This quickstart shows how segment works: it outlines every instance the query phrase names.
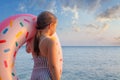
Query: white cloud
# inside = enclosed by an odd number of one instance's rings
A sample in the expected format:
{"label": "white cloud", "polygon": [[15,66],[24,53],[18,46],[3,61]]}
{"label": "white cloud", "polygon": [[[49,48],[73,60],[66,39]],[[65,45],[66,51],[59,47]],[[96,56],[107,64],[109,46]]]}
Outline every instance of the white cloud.
{"label": "white cloud", "polygon": [[114,40],[113,45],[120,46],[120,36],[112,38],[114,39],[113,42]]}
{"label": "white cloud", "polygon": [[86,27],[98,29],[100,27],[94,24],[89,24],[87,25],[86,26]]}
{"label": "white cloud", "polygon": [[60,9],[61,8],[62,11],[61,12],[65,14],[68,12],[69,12],[73,13],[72,20],[72,25],[77,25],[79,23],[78,20],[80,18],[79,14],[80,10],[84,10],[82,11],[86,10],[90,12],[91,11],[96,11],[97,7],[98,9],[101,4],[101,1],[103,0],[68,0],[70,1],[64,0],[57,0],[59,1],[55,0],[50,0],[52,1],[44,0],[28,0],[27,2],[21,3],[20,2],[18,10],[22,12],[27,12],[28,10],[28,12],[32,10],[33,11],[42,11],[46,10],[50,11],[54,13],[57,13],[57,9],[58,5]]}
{"label": "white cloud", "polygon": [[104,32],[106,32],[109,28],[109,24],[108,23],[104,23],[100,25],[96,24],[90,24],[84,25],[87,27],[85,29],[87,33],[95,34],[99,35],[100,34],[104,34]]}
{"label": "white cloud", "polygon": [[76,6],[75,4],[73,8],[67,7],[62,6],[62,8],[64,12],[64,14],[67,12],[72,12],[73,13],[72,20],[72,24],[75,25],[77,24],[79,17],[79,12]]}
{"label": "white cloud", "polygon": [[109,25],[110,24],[104,23],[100,31],[100,33],[102,33],[109,29]]}
{"label": "white cloud", "polygon": [[25,4],[24,3],[20,3],[17,10],[21,12],[27,12],[27,8]]}
{"label": "white cloud", "polygon": [[68,0],[70,1],[64,0],[59,0],[60,4],[61,2],[61,7],[63,11],[62,10],[62,14],[65,14],[65,16],[67,12],[71,12],[73,14],[72,19],[72,24],[73,26],[77,26],[78,25],[80,16],[79,13],[82,9],[82,11],[94,12],[101,6],[102,0]]}
{"label": "white cloud", "polygon": [[84,30],[87,34],[92,35],[96,35],[99,30],[99,26],[95,24],[91,23],[92,24],[83,25],[85,26]]}
{"label": "white cloud", "polygon": [[29,5],[28,8],[29,9],[33,9],[31,10],[37,11],[44,8],[45,7],[45,3],[48,1],[45,0],[28,0],[27,3],[24,4]]}
{"label": "white cloud", "polygon": [[[92,24],[93,23],[86,25],[83,26],[85,27],[78,27],[80,26],[74,27],[72,27],[72,31],[71,31],[67,29],[69,31],[64,30],[64,32],[60,33],[61,37],[60,38],[65,42],[62,44],[65,44],[77,45],[86,46],[94,45],[101,46],[110,46],[115,45],[115,46],[120,44],[116,43],[120,41],[120,37],[115,37],[118,39],[116,40],[112,38],[114,37],[110,34],[109,34],[107,30],[109,29],[109,24],[107,23],[101,24],[103,25],[98,25],[94,23]],[[117,36],[119,36],[118,34]],[[101,33],[98,33],[99,32]]]}
{"label": "white cloud", "polygon": [[120,41],[120,36],[118,37],[114,37],[115,40]]}
{"label": "white cloud", "polygon": [[72,27],[72,30],[76,32],[80,32],[80,27]]}
{"label": "white cloud", "polygon": [[51,1],[50,0],[49,5],[47,5],[46,9],[51,12],[54,13],[58,12],[57,11],[56,6],[56,2],[55,1]]}
{"label": "white cloud", "polygon": [[[89,0],[88,7],[88,12],[95,12],[101,5],[101,1],[103,0]],[[91,1],[91,2],[90,3],[90,1]]]}
{"label": "white cloud", "polygon": [[32,11],[30,10],[35,11],[42,11],[46,10],[52,12],[53,13],[57,12],[56,7],[56,1],[54,0],[49,1],[45,0],[28,0],[27,2],[21,3],[19,4],[18,9],[20,12]]}
{"label": "white cloud", "polygon": [[68,0],[70,1],[64,0],[58,0],[61,2],[61,6],[65,7],[69,7],[69,8],[73,9],[73,8],[75,5],[78,10],[81,9],[81,10],[84,9],[90,11],[96,11],[96,8],[97,10],[100,6],[102,2],[106,2],[103,0]]}
{"label": "white cloud", "polygon": [[115,6],[114,6],[108,9],[102,13],[97,16],[97,20],[102,21],[104,21],[116,19],[120,19],[120,4]]}

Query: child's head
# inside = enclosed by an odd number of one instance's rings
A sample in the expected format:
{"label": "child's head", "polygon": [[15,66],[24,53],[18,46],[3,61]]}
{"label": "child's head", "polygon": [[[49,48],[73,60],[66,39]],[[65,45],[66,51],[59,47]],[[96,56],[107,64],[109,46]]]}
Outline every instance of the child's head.
{"label": "child's head", "polygon": [[49,31],[50,35],[51,35],[55,32],[56,28],[57,20],[56,16],[50,12],[46,11],[42,12],[37,18],[37,27],[35,28],[38,28],[36,29],[41,31],[47,28]]}
{"label": "child's head", "polygon": [[34,51],[38,57],[40,51],[39,46],[40,38],[42,30],[43,31],[47,32],[50,37],[56,30],[57,19],[55,15],[47,11],[45,11],[41,13],[37,18],[37,26],[36,27],[37,31],[34,39]]}

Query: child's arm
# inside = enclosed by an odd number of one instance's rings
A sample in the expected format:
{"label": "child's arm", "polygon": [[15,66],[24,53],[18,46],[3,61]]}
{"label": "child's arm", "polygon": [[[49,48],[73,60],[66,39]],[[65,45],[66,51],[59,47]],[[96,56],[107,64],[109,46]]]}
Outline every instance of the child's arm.
{"label": "child's arm", "polygon": [[26,52],[29,53],[31,52],[31,41],[27,41],[26,44]]}
{"label": "child's arm", "polygon": [[58,59],[59,58],[57,50],[58,51],[57,47],[58,48],[56,44],[56,41],[54,40],[50,40],[48,46],[48,61],[51,75],[52,75],[53,80],[60,80],[60,72],[58,71],[60,71]]}

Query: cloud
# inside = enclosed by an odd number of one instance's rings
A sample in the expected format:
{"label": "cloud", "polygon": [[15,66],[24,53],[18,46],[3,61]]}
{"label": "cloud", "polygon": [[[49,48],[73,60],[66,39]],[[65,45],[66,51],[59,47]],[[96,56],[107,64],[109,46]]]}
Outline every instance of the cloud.
{"label": "cloud", "polygon": [[86,26],[86,27],[91,28],[99,29],[98,28],[100,27],[94,24],[89,24],[87,25]]}
{"label": "cloud", "polygon": [[46,10],[51,12],[54,13],[57,11],[56,8],[56,1],[54,0],[49,1],[45,0],[28,0],[27,2],[21,3],[19,4],[18,9],[20,12],[32,11],[30,10],[35,11],[42,11]]}
{"label": "cloud", "polygon": [[[120,37],[116,37],[119,39],[117,40],[113,39],[113,35],[109,34],[107,30],[108,30],[110,26],[109,25],[108,23],[101,24],[99,25],[95,23],[90,23],[92,24],[83,25],[83,27],[80,27],[78,26],[70,28],[73,30],[71,31],[67,29],[62,32],[62,33],[60,32],[61,37],[60,38],[65,40],[62,40],[66,42],[64,44],[68,43],[71,44],[71,43],[77,45],[83,45],[81,46],[85,45],[83,46],[87,45],[85,46],[94,45],[105,46],[109,46],[116,45],[114,46],[118,45],[118,42],[120,45]],[[119,36],[118,34],[117,36]],[[66,31],[67,30],[69,31]]]}
{"label": "cloud", "polygon": [[72,19],[72,25],[76,25],[80,22],[78,21],[80,17],[79,14],[80,10],[84,10],[82,11],[87,10],[89,12],[95,11],[100,7],[102,0],[68,0],[70,1],[64,0],[50,0],[52,1],[46,0],[29,0],[23,3],[21,0],[21,4],[20,2],[18,9],[20,12],[31,12],[31,11],[33,12],[38,11],[42,11],[47,10],[54,13],[60,13],[60,9],[62,14],[63,13],[66,14],[67,12],[71,12],[73,14]]}
{"label": "cloud", "polygon": [[80,32],[80,27],[72,27],[72,30],[76,32]]}
{"label": "cloud", "polygon": [[24,3],[20,3],[17,10],[21,12],[27,12],[27,9],[25,4]]}
{"label": "cloud", "polygon": [[72,23],[73,25],[77,24],[77,22],[79,18],[79,12],[75,4],[73,8],[67,7],[62,6],[62,11],[63,9],[64,13],[68,12],[72,12],[73,14],[72,19]]}
{"label": "cloud", "polygon": [[50,1],[49,4],[50,5],[47,5],[46,9],[51,12],[54,13],[58,12],[57,11],[56,6],[56,1],[52,0],[54,1]]}
{"label": "cloud", "polygon": [[[101,1],[103,0],[89,0],[89,2],[88,1],[88,6],[86,7],[88,7],[88,11],[91,12],[95,12],[101,5]],[[86,0],[87,2],[88,0]]]}
{"label": "cloud", "polygon": [[75,25],[78,23],[78,19],[80,18],[79,13],[81,9],[83,11],[94,12],[100,7],[101,3],[102,0],[68,0],[70,1],[64,0],[58,0],[60,1],[62,10],[63,10],[62,13],[66,14],[66,12],[70,12],[73,13],[72,20],[72,24]]}
{"label": "cloud", "polygon": [[28,8],[33,8],[35,10],[40,10],[38,9],[43,8],[46,2],[46,0],[28,0],[26,4],[25,2],[26,6],[28,2],[29,5]]}
{"label": "cloud", "polygon": [[114,6],[108,9],[102,13],[97,16],[97,20],[102,21],[104,21],[116,19],[120,19],[120,4],[115,6]]}
{"label": "cloud", "polygon": [[[64,0],[59,0],[62,10],[61,12],[65,15],[68,13],[66,12],[71,12],[73,14],[72,18],[72,22],[71,22],[73,27],[76,26],[80,25],[79,24],[79,20],[81,17],[80,12],[83,11],[83,12],[86,11],[89,13],[87,14],[94,13],[100,8],[102,4],[107,2],[111,0],[68,0],[70,1]],[[90,25],[88,26],[93,26],[97,28],[99,27],[94,25]]]}
{"label": "cloud", "polygon": [[96,35],[99,30],[99,26],[93,23],[84,25],[85,26],[84,30],[87,34],[92,35]]}
{"label": "cloud", "polygon": [[100,31],[100,33],[102,33],[106,31],[107,29],[108,31],[109,25],[110,24],[104,23]]}
{"label": "cloud", "polygon": [[109,28],[109,24],[108,23],[104,23],[100,25],[94,23],[92,24],[83,25],[87,27],[85,29],[87,33],[98,34],[99,34],[103,33],[103,35],[105,31],[106,32]]}
{"label": "cloud", "polygon": [[68,7],[72,9],[72,7],[73,9],[75,5],[78,10],[81,6],[83,1],[84,0],[68,0],[70,1],[64,0],[59,0],[61,4],[61,6],[66,7]]}
{"label": "cloud", "polygon": [[113,41],[113,45],[120,46],[120,36],[112,38],[115,39]]}
{"label": "cloud", "polygon": [[118,37],[114,37],[115,40],[120,41],[120,36]]}
{"label": "cloud", "polygon": [[[70,12],[73,13],[72,20],[72,24],[75,25],[77,24],[79,17],[79,11],[81,6],[82,0],[70,0],[68,1],[64,0],[60,0],[62,11],[62,13],[66,14],[66,12]],[[79,3],[79,4],[78,5],[78,3]]]}
{"label": "cloud", "polygon": [[51,1],[47,0],[28,0],[24,2],[21,1],[20,5],[18,9],[19,9],[19,11],[23,12],[27,10],[27,11],[31,10],[35,11],[46,10],[56,13],[57,11],[57,7],[62,8],[63,11],[71,11],[74,15],[74,17],[72,18],[77,19],[79,18],[79,10],[84,10],[82,11],[87,10],[89,12],[95,12],[102,4],[103,3],[111,0],[68,0],[70,1],[64,0],[49,0]]}
{"label": "cloud", "polygon": [[[64,0],[60,0],[61,4],[61,6],[66,7],[68,7],[72,9],[76,6],[77,10],[82,9],[80,10],[85,10],[83,9],[90,11],[96,11],[96,9],[100,7],[102,0],[68,0],[70,1]],[[104,0],[104,2],[105,2],[105,1]]]}
{"label": "cloud", "polygon": [[[78,19],[80,18],[79,15],[79,11],[81,10],[85,11],[84,10],[90,11],[88,12],[96,11],[97,7],[98,9],[101,4],[101,1],[103,0],[68,0],[70,1],[64,0],[57,0],[59,1],[55,0],[50,0],[52,1],[46,0],[28,0],[28,1],[23,3],[23,2],[20,3],[18,9],[20,12],[27,12],[27,11],[29,12],[30,10],[35,11],[41,11],[46,10],[50,11],[54,13],[57,13],[57,7],[59,6],[59,9],[60,7],[62,11],[60,12],[64,12],[66,15],[66,12],[70,12],[73,13],[72,20],[72,24],[74,25],[78,23]],[[60,5],[58,5],[59,3]]]}

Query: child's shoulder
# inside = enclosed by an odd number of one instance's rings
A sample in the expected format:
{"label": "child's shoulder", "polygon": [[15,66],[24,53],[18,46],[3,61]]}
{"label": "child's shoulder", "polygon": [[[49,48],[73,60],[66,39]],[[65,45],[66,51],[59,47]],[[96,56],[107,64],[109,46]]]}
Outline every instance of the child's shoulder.
{"label": "child's shoulder", "polygon": [[47,39],[46,39],[48,43],[49,43],[53,44],[57,42],[56,41],[55,37],[47,37]]}

